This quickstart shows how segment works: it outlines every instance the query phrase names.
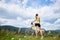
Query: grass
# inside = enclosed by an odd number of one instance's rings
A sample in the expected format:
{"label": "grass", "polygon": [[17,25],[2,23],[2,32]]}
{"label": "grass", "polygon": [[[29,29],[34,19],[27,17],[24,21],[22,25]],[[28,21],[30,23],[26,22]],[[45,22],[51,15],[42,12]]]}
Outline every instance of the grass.
{"label": "grass", "polygon": [[[5,30],[7,31],[3,30],[0,30],[0,40],[41,40],[41,38],[39,35],[37,39],[35,36],[30,36],[28,35],[26,36],[22,34],[16,34],[16,32],[12,31]],[[60,33],[53,36],[54,37],[48,36],[49,37],[44,37],[42,40],[60,40]]]}

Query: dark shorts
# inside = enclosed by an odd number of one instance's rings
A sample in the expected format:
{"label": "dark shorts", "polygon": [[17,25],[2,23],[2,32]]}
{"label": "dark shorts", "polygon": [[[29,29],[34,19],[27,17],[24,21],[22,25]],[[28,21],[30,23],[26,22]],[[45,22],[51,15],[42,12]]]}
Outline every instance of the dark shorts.
{"label": "dark shorts", "polygon": [[40,27],[41,25],[39,23],[35,23],[35,27],[36,26]]}

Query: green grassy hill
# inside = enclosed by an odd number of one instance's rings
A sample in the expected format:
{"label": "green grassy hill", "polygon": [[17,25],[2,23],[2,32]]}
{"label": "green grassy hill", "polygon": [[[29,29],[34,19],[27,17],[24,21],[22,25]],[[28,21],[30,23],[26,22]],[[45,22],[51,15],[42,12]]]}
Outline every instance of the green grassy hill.
{"label": "green grassy hill", "polygon": [[[6,30],[0,30],[0,40],[41,40],[41,38],[39,35],[37,39],[34,34],[34,36],[29,35],[25,35],[21,33],[19,34],[15,33],[17,32]],[[44,38],[42,40],[60,40],[60,33],[57,34],[53,36],[47,36],[45,37],[44,35]]]}

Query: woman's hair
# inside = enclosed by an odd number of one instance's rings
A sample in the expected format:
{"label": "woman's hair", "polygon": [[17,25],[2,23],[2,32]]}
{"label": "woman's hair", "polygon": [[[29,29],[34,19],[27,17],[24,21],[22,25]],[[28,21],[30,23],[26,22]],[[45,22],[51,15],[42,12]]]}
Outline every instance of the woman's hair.
{"label": "woman's hair", "polygon": [[38,15],[39,14],[36,14],[35,18],[36,16],[36,20]]}
{"label": "woman's hair", "polygon": [[38,14],[35,15],[38,16]]}

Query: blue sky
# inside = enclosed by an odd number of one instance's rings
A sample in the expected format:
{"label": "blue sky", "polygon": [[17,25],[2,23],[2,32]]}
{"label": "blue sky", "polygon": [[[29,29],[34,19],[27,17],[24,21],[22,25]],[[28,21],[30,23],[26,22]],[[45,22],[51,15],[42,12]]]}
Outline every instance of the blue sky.
{"label": "blue sky", "polygon": [[41,27],[47,30],[53,30],[60,29],[60,0],[0,0],[0,25],[10,25],[18,27],[25,27],[26,28],[31,27],[31,23],[30,25],[31,21],[33,21],[34,20],[36,12],[37,14],[38,12],[41,22]]}

